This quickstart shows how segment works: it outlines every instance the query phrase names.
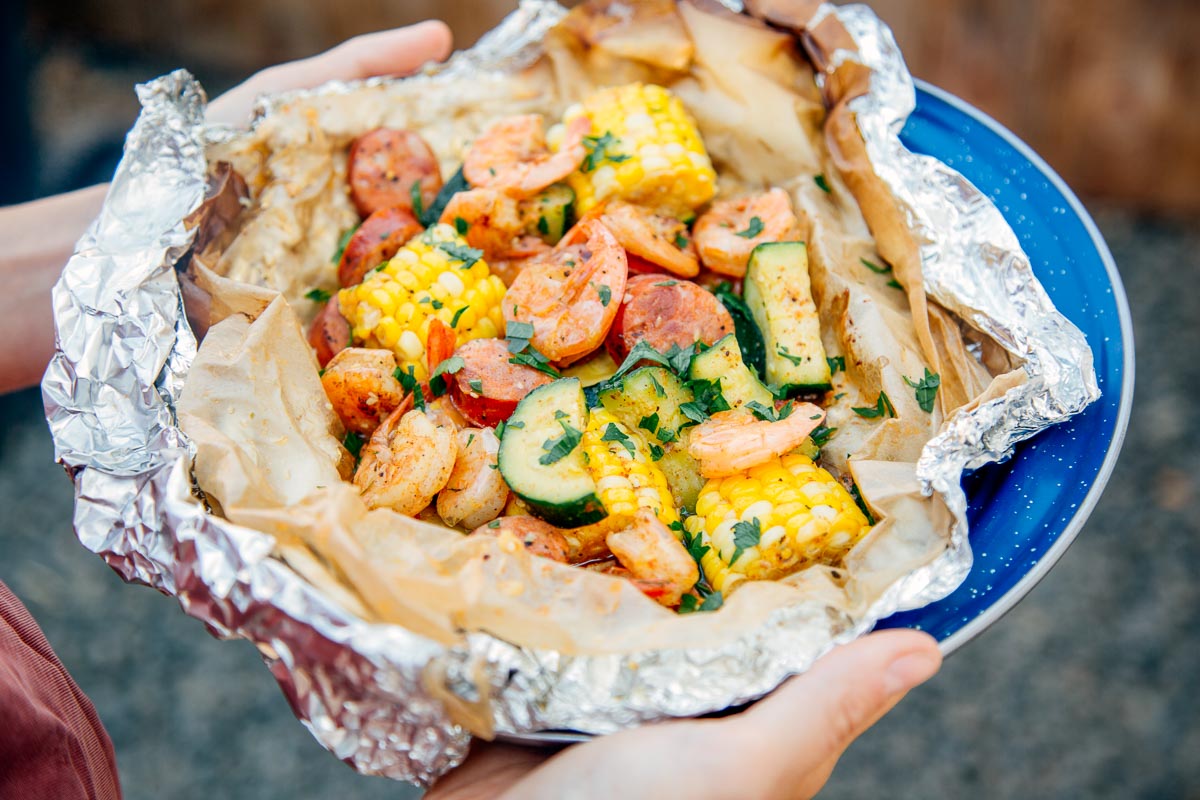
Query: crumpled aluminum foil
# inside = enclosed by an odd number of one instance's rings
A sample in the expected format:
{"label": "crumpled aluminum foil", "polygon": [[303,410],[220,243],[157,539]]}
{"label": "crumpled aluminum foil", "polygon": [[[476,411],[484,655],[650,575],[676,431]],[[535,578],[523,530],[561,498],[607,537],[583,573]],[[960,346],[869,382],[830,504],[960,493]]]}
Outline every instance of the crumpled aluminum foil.
{"label": "crumpled aluminum foil", "polygon": [[[1078,412],[1099,396],[1090,351],[1082,334],[1054,309],[1008,225],[988,199],[945,164],[907,152],[897,137],[915,103],[913,84],[889,30],[865,6],[822,5],[815,20],[834,13],[853,36],[859,51],[835,53],[831,66],[856,58],[873,70],[870,93],[852,102],[872,163],[905,209],[921,247],[927,293],[1022,359],[1030,379],[1006,396],[951,419],[925,449],[917,472],[927,491],[940,493],[958,520],[946,552],[897,582],[859,619],[812,604],[779,610],[761,627],[726,647],[577,657],[519,647],[481,632],[469,634],[464,646],[447,648],[392,625],[369,624],[347,613],[271,554],[273,539],[209,514],[194,494],[189,443],[175,422],[174,405],[198,346],[185,318],[176,270],[187,257],[192,236],[181,221],[202,201],[205,185],[204,143],[228,133],[204,126],[204,93],[188,72],[177,71],[137,88],[144,111],[131,132],[101,215],[80,241],[54,292],[58,348],[43,383],[46,412],[60,461],[75,479],[77,537],[128,581],[144,583],[177,597],[183,609],[221,637],[248,639],[257,646],[302,723],[326,748],[361,772],[428,784],[464,759],[471,736],[454,723],[424,683],[433,674],[466,702],[481,701],[475,677],[482,671],[491,680],[488,700],[497,734],[514,738],[548,738],[538,732],[560,730],[605,733],[661,717],[704,714],[759,697],[836,645],[867,632],[880,618],[942,598],[960,584],[971,567],[961,472],[1009,456],[1015,443]],[[485,70],[511,70],[531,61],[544,34],[565,12],[550,0],[529,0],[471,50],[411,80],[430,81]],[[316,93],[351,91],[355,84],[328,84]],[[265,98],[258,113],[268,113],[278,98]]]}

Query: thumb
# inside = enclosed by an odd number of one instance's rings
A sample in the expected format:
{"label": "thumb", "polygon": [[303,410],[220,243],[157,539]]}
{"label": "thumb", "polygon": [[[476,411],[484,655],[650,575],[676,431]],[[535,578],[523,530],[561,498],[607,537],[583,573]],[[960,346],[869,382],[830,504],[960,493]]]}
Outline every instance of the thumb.
{"label": "thumb", "polygon": [[908,630],[893,630],[873,634],[836,649],[820,659],[808,673],[792,679],[769,697],[736,718],[742,736],[758,740],[763,748],[773,754],[767,760],[790,766],[773,776],[774,792],[764,793],[768,797],[801,797],[814,795],[828,778],[837,759],[854,740],[891,709],[911,690],[933,676],[941,666],[941,655],[933,638],[926,634]]}

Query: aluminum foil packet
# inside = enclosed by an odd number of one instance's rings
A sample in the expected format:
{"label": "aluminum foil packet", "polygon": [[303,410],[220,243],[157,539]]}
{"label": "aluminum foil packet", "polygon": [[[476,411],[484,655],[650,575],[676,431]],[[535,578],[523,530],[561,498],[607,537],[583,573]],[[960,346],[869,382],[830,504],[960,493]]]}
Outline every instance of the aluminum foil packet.
{"label": "aluminum foil packet", "polygon": [[[467,634],[460,645],[446,646],[392,625],[367,623],[274,555],[271,536],[233,524],[205,508],[192,475],[192,445],[177,423],[175,407],[198,345],[185,313],[177,271],[187,262],[194,235],[184,221],[206,195],[206,145],[229,133],[205,126],[203,89],[182,70],[137,87],[143,111],[130,135],[101,214],[79,243],[54,292],[58,348],[42,385],[57,458],[70,473],[76,488],[75,528],[80,541],[126,578],[172,595],[216,636],[253,641],[300,719],[326,748],[360,772],[428,784],[463,760],[472,735],[458,721],[468,712],[486,717],[485,731],[512,738],[553,739],[547,731],[609,732],[663,717],[705,714],[760,697],[837,645],[864,634],[885,616],[941,599],[959,585],[972,566],[961,473],[1009,456],[1015,443],[1082,410],[1099,396],[1090,351],[1081,333],[1054,309],[1006,221],[985,195],[940,161],[906,151],[898,134],[915,106],[914,85],[888,28],[864,5],[749,3],[754,15],[799,33],[831,112],[857,124],[874,179],[881,181],[915,242],[926,295],[1004,348],[1024,368],[1024,380],[955,412],[923,450],[916,472],[925,492],[939,494],[955,519],[948,549],[890,585],[862,615],[833,614],[811,604],[781,610],[728,646],[595,656],[523,648],[481,632]],[[473,48],[409,80],[436,83],[479,71],[515,71],[536,58],[542,38],[567,12],[548,0],[528,0]],[[313,93],[350,92],[354,85],[328,84]],[[263,98],[260,114],[282,98]]]}

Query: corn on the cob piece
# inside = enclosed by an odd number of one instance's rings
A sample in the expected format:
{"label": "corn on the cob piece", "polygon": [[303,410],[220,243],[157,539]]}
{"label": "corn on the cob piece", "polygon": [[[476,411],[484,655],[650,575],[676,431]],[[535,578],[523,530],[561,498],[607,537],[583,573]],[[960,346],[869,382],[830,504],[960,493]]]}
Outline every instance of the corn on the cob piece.
{"label": "corn on the cob piece", "polygon": [[678,98],[661,86],[635,83],[599,90],[565,112],[564,121],[568,123],[577,116],[586,115],[592,120],[591,135],[584,141],[589,153],[580,169],[567,180],[576,193],[577,211],[584,212],[609,198],[618,198],[683,218],[713,197],[716,190],[716,175],[695,124]]}
{"label": "corn on the cob piece", "polygon": [[835,564],[871,527],[850,493],[829,473],[801,454],[788,454],[729,477],[710,480],[700,492],[695,513],[684,524],[691,535],[701,534],[709,549],[702,559],[705,575],[716,590],[725,592],[745,579],[778,579],[814,563]]}
{"label": "corn on the cob piece", "polygon": [[646,445],[640,437],[629,430],[614,415],[601,407],[591,411],[588,423],[582,437],[582,446],[588,469],[597,486],[597,493],[609,517],[600,524],[611,522],[619,528],[622,523],[627,523],[640,508],[650,509],[666,526],[678,522],[679,517],[664,474],[652,460]]}
{"label": "corn on the cob piece", "polygon": [[487,264],[450,225],[440,224],[413,239],[376,271],[372,272],[358,285],[341,290],[338,297],[341,311],[350,324],[355,345],[388,349],[394,352],[401,369],[407,372],[410,365],[417,380],[428,379],[425,351],[431,319],[435,317],[456,330],[456,346],[473,339],[503,336],[505,328],[500,304],[506,287],[498,276],[492,275]]}

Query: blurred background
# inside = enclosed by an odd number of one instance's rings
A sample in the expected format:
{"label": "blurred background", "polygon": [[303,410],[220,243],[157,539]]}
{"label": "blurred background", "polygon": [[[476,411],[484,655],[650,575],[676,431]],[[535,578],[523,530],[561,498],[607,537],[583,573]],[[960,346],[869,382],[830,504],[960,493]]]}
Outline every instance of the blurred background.
{"label": "blurred background", "polygon": [[[956,93],[995,117],[1038,150],[1081,196],[1109,241],[1130,296],[1138,345],[1137,403],[1125,448],[1106,494],[1076,544],[1045,581],[1005,620],[950,659],[941,674],[858,742],[839,766],[823,797],[1200,798],[1200,501],[1198,497],[1200,382],[1200,332],[1200,102],[1200,3],[1189,0],[874,0],[870,4],[891,24],[914,74]],[[37,390],[0,397],[0,577],[26,602],[110,729],[127,798],[410,798],[420,793],[390,781],[360,777],[324,752],[298,723],[250,645],[214,641],[172,601],[144,588],[127,587],[71,533],[71,485],[55,465]],[[469,45],[515,4],[498,0],[340,0],[160,0],[151,13],[141,0],[7,0],[0,9],[0,60],[5,113],[0,116],[0,203],[11,203],[108,180],[137,111],[132,85],[181,65],[193,71],[214,96],[264,66],[314,53],[355,34],[440,15],[452,24],[460,47]]]}

